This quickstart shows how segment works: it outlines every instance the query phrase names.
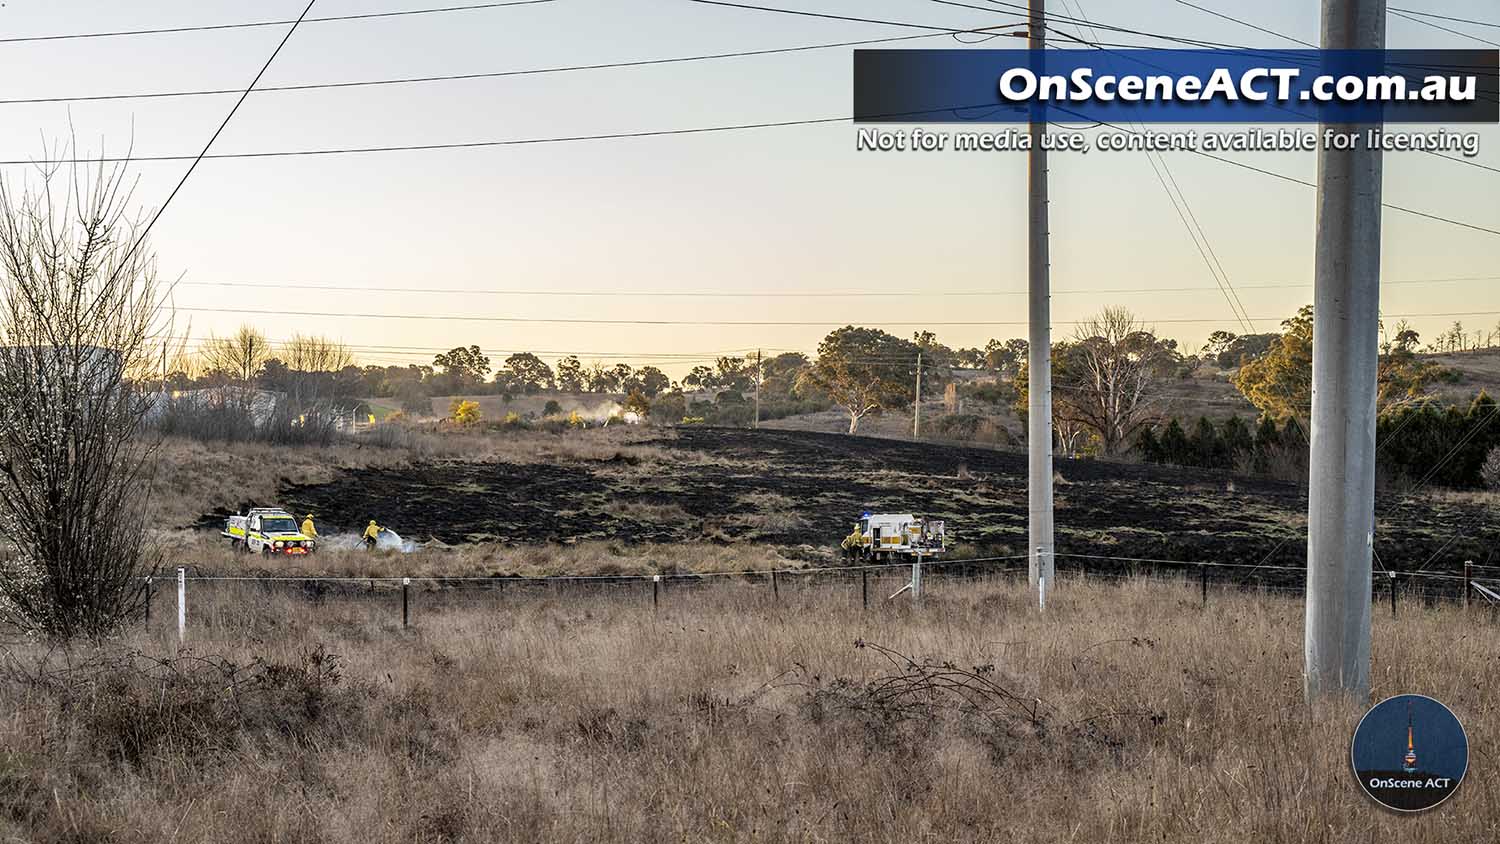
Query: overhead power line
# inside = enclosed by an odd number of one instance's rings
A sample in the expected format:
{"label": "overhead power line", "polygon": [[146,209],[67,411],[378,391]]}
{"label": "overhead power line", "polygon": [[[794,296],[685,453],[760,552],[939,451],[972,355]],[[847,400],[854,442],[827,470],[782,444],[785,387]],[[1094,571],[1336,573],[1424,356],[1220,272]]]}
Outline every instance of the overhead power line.
{"label": "overhead power line", "polygon": [[755,11],[770,12],[796,16],[874,24],[924,30],[947,34],[974,34],[984,31],[968,28],[958,28],[872,18],[849,16],[818,12],[761,6],[730,2],[723,0],[689,0],[689,2]]}
{"label": "overhead power line", "polygon": [[[1198,47],[1215,47],[1239,49],[1254,49],[1246,46],[1183,36],[1178,36],[1087,20],[1071,16],[1048,13],[1045,18],[1049,28],[1058,23],[1068,23],[1087,26],[1094,29]],[[989,0],[990,5],[983,6],[949,0],[928,0],[936,4],[1015,16],[1029,17],[1030,13],[1028,6],[996,0]],[[718,2],[718,0],[694,0],[694,2]],[[1113,46],[1142,46],[1138,45],[1108,45]],[[1003,11],[1008,8],[1015,11]]]}
{"label": "overhead power line", "polygon": [[1417,24],[1489,45],[1500,47],[1500,42],[1489,40],[1470,33],[1455,29],[1396,10],[1388,10],[1389,14],[1396,16]]}
{"label": "overhead power line", "polygon": [[[1317,187],[1316,183],[1307,180],[1259,167],[1236,160],[1197,149],[1187,149],[1183,151],[1291,183],[1313,188]],[[1424,218],[1494,235],[1500,236],[1500,229],[1491,228],[1383,201],[1382,207]],[[1136,135],[1145,134],[1144,132],[1132,130],[1113,123],[1101,122],[1101,126]],[[1052,106],[1057,110],[1084,119],[1088,119],[1085,115],[1061,106]]]}
{"label": "overhead power line", "polygon": [[[1161,153],[1146,150],[1145,158],[1184,226],[1209,273],[1224,296],[1236,319],[1247,333],[1254,333],[1256,329],[1230,279],[1190,203],[1174,176],[1166,159]],[[1081,37],[1082,29],[1079,36],[1062,33],[1065,37],[1114,55],[1120,55],[1113,50],[1100,47]],[[1080,0],[1076,8],[1078,16],[1085,21],[1089,20],[1083,12]],[[1090,21],[1087,27],[1097,41],[1098,35]]]}
{"label": "overhead power line", "polygon": [[[1316,49],[1314,44],[1284,33],[1263,27],[1246,20],[1221,13],[1211,9],[1182,0],[1175,0],[1181,4],[1252,29]],[[1435,157],[1450,161],[1493,172],[1500,173],[1500,168],[1481,163],[1468,158],[1450,156],[1431,149],[1421,151]],[[1475,37],[1464,33],[1431,24],[1425,24],[1445,31],[1468,37]],[[1427,23],[1409,16],[1408,19],[1418,23]],[[1494,102],[1492,97],[1480,96]],[[1496,42],[1486,42],[1500,47]],[[1405,17],[1396,10],[1395,14]]]}
{"label": "overhead power line", "polygon": [[1317,49],[1317,45],[1289,35],[1262,27],[1255,24],[1209,8],[1192,3],[1187,0],[1174,0],[1179,4],[1240,25],[1308,48]]}
{"label": "overhead power line", "polygon": [[[664,326],[746,326],[827,327],[848,324],[848,319],[822,320],[694,320],[522,317],[388,313],[329,312],[231,308],[177,307],[178,311],[201,313],[217,313],[276,316],[284,319],[293,316],[328,318],[350,318],[458,322]],[[978,320],[910,320],[863,322],[867,327],[911,327],[1013,326],[1028,324],[1025,320],[996,321]],[[1500,311],[1467,311],[1459,312],[1384,314],[1384,318],[1456,318],[1500,315]],[[1212,324],[1224,322],[1219,318],[1164,318],[1147,320],[1152,323],[1181,324]],[[1060,324],[1085,325],[1089,320],[1061,320]],[[1274,323],[1276,317],[1256,317]]]}
{"label": "overhead power line", "polygon": [[[205,159],[214,160],[251,159],[486,148],[689,135],[852,122],[852,116],[832,117],[654,130],[533,138],[461,142],[226,153],[212,153],[199,156],[179,155],[78,157],[57,159],[20,159],[0,160],[0,166],[56,164],[138,163]],[[1185,151],[1302,186],[1317,187],[1312,182],[1198,150]],[[1457,226],[1500,236],[1500,229],[1494,229],[1386,202],[1383,207]],[[1087,119],[1075,111],[1056,106],[1057,110]],[[1120,131],[1129,131],[1115,124],[1101,122],[1100,126],[1107,126]]]}
{"label": "overhead power line", "polygon": [[[551,144],[714,133],[850,122],[852,118],[848,116],[668,129],[531,138],[459,142],[311,149],[207,154],[203,158],[215,160],[368,154],[398,152],[446,150]],[[0,166],[52,164],[121,163],[137,163],[191,160],[197,156],[176,154],[148,156],[104,156],[91,158],[39,159],[22,159],[0,160]]]}
{"label": "overhead power line", "polygon": [[[568,297],[641,298],[802,298],[891,297],[991,297],[1028,295],[1026,290],[863,290],[851,289],[816,291],[744,291],[696,290],[654,291],[620,290],[498,289],[433,288],[427,287],[376,287],[365,285],[312,284],[295,282],[209,282],[179,281],[175,286],[190,287],[273,289],[375,293],[411,293],[449,295],[496,295]],[[1052,295],[1131,295],[1184,292],[1203,293],[1220,291],[1219,287],[1180,286],[1119,289],[1104,288],[1051,290]],[[1382,286],[1432,284],[1500,280],[1500,275],[1442,277],[1383,280]],[[1272,289],[1307,289],[1313,286],[1311,282],[1235,285],[1238,290]]]}
{"label": "overhead power line", "polygon": [[[662,65],[707,61],[894,43],[968,33],[977,34],[1015,27],[1021,24],[1008,24],[953,33],[940,32],[763,49],[714,53],[687,56],[485,72],[404,77],[319,83],[304,83],[257,87],[255,94],[475,80]],[[220,88],[195,89],[114,94],[13,98],[0,99],[0,104],[31,104],[192,97],[240,93],[242,89]]]}
{"label": "overhead power line", "polygon": [[1500,29],[1500,23],[1482,21],[1471,19],[1444,15],[1431,12],[1392,7],[1388,7],[1388,11],[1400,12],[1413,15],[1485,27]]}
{"label": "overhead power line", "polygon": [[[713,351],[679,352],[633,352],[530,349],[488,347],[481,344],[472,344],[481,346],[481,352],[490,356],[529,353],[541,356],[574,356],[594,358],[624,358],[645,360],[690,362],[715,361],[723,357],[742,357],[753,354],[760,347],[746,347]],[[332,341],[332,345],[353,352],[392,354],[433,355],[450,351],[454,348],[471,344],[452,344],[444,346],[418,346],[350,343]],[[211,336],[178,336],[165,338],[168,343],[203,343],[221,341],[226,338]],[[285,345],[295,342],[296,338],[280,338],[272,337],[265,340],[273,345]],[[784,351],[768,349],[764,351]]]}
{"label": "overhead power line", "polygon": [[149,233],[220,135],[228,125],[250,92],[269,68],[299,26],[311,10],[317,0],[309,0],[301,16],[293,22],[281,40],[226,116],[161,205],[156,210],[142,231],[118,265],[120,269],[128,268],[130,258],[145,241]]}
{"label": "overhead power line", "polygon": [[[282,26],[294,24],[295,20],[269,20],[261,21],[111,31],[33,36],[0,37],[0,43],[19,43],[151,35],[177,33],[213,31]],[[443,7],[341,15],[304,19],[303,23],[314,23],[387,18],[481,10],[504,7],[550,3],[556,0],[506,0],[508,1],[447,6]]]}

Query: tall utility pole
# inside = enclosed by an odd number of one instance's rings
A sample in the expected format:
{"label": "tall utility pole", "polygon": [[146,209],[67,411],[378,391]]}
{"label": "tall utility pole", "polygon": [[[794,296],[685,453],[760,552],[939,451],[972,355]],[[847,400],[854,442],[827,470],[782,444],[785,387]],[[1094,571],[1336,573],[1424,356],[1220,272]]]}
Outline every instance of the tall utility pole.
{"label": "tall utility pole", "polygon": [[754,420],[753,427],[758,430],[760,418],[760,386],[762,374],[761,361],[761,351],[757,349],[756,356],[754,392]]}
{"label": "tall utility pole", "polygon": [[[1050,305],[1047,154],[1042,144],[1047,125],[1042,105],[1033,104],[1030,125],[1028,225],[1029,312],[1028,407],[1028,547],[1030,552],[1029,583],[1036,589],[1041,577],[1055,585],[1053,552],[1054,548],[1050,349]],[[1045,46],[1045,0],[1029,0],[1029,47],[1032,68],[1040,77]]]}
{"label": "tall utility pole", "polygon": [[[1363,144],[1365,125],[1325,124],[1321,129],[1356,133],[1356,145],[1350,150],[1319,149],[1318,158],[1318,205],[1315,280],[1305,642],[1305,692],[1309,700],[1342,692],[1364,703],[1370,691],[1371,561],[1374,522],[1375,442],[1382,181],[1382,153]],[[1322,0],[1322,47],[1331,50],[1384,50],[1386,0]]]}
{"label": "tall utility pole", "polygon": [[922,353],[919,348],[917,355],[916,366],[916,375],[914,399],[914,408],[913,439],[920,439],[920,408],[922,396],[921,378],[922,374]]}

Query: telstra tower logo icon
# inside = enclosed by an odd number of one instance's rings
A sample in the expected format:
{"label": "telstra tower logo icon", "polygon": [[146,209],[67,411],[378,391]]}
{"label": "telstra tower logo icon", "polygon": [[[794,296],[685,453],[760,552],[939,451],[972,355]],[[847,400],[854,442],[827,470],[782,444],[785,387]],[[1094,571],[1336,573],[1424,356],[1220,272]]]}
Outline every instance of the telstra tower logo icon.
{"label": "telstra tower logo icon", "polygon": [[1422,695],[1401,695],[1379,702],[1363,717],[1353,736],[1351,755],[1354,771],[1362,789],[1380,805],[1401,812],[1415,812],[1436,807],[1455,792],[1468,769],[1468,738],[1456,716],[1442,703]]}

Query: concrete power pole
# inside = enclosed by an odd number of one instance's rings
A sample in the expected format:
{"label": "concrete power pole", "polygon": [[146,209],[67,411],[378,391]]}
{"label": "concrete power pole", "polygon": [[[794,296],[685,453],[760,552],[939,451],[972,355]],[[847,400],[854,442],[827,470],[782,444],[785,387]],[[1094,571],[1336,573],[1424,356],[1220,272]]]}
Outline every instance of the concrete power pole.
{"label": "concrete power pole", "polygon": [[[1370,691],[1371,565],[1373,526],[1382,174],[1382,153],[1363,144],[1364,125],[1324,125],[1322,129],[1356,133],[1358,140],[1350,150],[1319,149],[1318,158],[1318,202],[1315,281],[1305,643],[1305,691],[1308,699],[1343,693],[1365,703]],[[1326,49],[1384,49],[1386,0],[1322,0],[1322,46]]]}
{"label": "concrete power pole", "polygon": [[916,375],[914,399],[914,411],[913,434],[913,439],[920,439],[920,407],[922,395],[921,379],[922,371],[922,353],[919,348],[916,363]]}
{"label": "concrete power pole", "polygon": [[[1055,585],[1053,552],[1054,547],[1050,348],[1050,306],[1047,155],[1042,143],[1046,130],[1046,120],[1040,106],[1034,105],[1030,125],[1028,227],[1029,310],[1028,413],[1028,534],[1030,554],[1029,579],[1032,587],[1037,589],[1040,577]],[[1033,68],[1040,74],[1045,40],[1045,0],[1030,0],[1029,46]]]}

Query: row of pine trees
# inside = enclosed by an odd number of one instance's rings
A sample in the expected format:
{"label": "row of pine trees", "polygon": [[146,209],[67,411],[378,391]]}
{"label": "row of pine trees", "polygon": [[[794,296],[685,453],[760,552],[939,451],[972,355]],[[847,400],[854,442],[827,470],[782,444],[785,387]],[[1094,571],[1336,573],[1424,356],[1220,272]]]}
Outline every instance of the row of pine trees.
{"label": "row of pine trees", "polygon": [[[1377,423],[1377,457],[1382,471],[1388,477],[1454,488],[1474,488],[1484,485],[1482,470],[1488,453],[1500,447],[1500,424],[1495,424],[1500,407],[1482,390],[1466,408],[1428,403],[1408,404],[1381,414]],[[1144,429],[1136,444],[1138,453],[1148,462],[1272,474],[1283,468],[1305,467],[1308,438],[1303,425],[1293,418],[1280,423],[1266,416],[1253,426],[1237,416],[1219,423],[1201,416],[1190,432],[1175,418],[1164,426]]]}

